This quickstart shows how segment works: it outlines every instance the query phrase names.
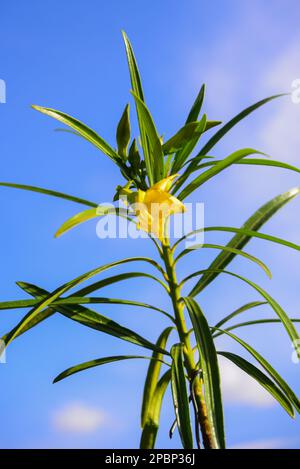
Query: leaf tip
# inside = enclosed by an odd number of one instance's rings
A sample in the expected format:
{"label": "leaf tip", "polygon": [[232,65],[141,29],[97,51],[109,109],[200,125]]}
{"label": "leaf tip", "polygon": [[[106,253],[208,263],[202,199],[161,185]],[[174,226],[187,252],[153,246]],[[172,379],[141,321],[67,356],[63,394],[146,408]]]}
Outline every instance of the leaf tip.
{"label": "leaf tip", "polygon": [[35,110],[40,111],[42,110],[42,107],[34,104],[33,105],[32,103],[31,108]]}

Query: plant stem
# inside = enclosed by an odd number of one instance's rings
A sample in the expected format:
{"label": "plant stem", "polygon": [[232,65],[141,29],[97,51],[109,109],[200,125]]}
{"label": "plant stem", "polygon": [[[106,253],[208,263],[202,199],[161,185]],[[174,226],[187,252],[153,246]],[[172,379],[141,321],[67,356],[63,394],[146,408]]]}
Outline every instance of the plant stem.
{"label": "plant stem", "polygon": [[200,427],[202,435],[204,448],[207,449],[216,448],[210,423],[208,417],[206,404],[202,388],[202,381],[199,376],[197,367],[194,359],[194,355],[190,340],[190,336],[186,324],[184,313],[184,305],[181,299],[181,288],[177,281],[174,259],[172,250],[168,241],[165,240],[162,244],[162,252],[161,256],[165,264],[167,277],[166,279],[168,283],[175,317],[176,324],[180,340],[183,345],[184,361],[185,366],[189,380],[192,384],[194,390],[194,394],[197,407],[197,417]]}

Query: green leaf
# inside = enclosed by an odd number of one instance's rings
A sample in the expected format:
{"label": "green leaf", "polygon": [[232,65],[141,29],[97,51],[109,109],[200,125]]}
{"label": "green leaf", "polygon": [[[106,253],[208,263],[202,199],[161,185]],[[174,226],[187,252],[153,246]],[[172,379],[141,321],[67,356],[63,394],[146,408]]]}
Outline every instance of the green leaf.
{"label": "green leaf", "polygon": [[256,165],[266,166],[277,167],[293,171],[300,173],[300,169],[294,166],[280,161],[268,159],[269,160],[256,159],[252,159],[248,158],[250,159],[241,160],[236,164]]}
{"label": "green leaf", "polygon": [[28,185],[18,184],[6,182],[0,182],[0,186],[8,187],[13,188],[36,192],[67,200],[84,205],[92,207],[98,207],[98,204],[93,202],[66,194],[59,192],[34,186]]}
{"label": "green leaf", "polygon": [[27,308],[33,306],[37,304],[37,300],[18,300],[14,301],[5,301],[0,303],[0,310],[7,310],[12,309]]}
{"label": "green leaf", "polygon": [[[143,307],[149,309],[159,312],[163,314],[174,322],[174,318],[162,309],[146,303],[129,300],[119,299],[115,298],[97,297],[88,297],[82,296],[75,295],[65,298],[59,298],[50,304],[53,308],[58,305],[67,305],[98,304],[118,304]],[[0,310],[15,309],[26,308],[38,305],[41,300],[45,295],[40,295],[42,296],[35,300],[24,300],[10,301],[0,302]],[[18,282],[19,285],[23,285],[25,282]]]}
{"label": "green leaf", "polygon": [[[115,283],[125,280],[138,277],[142,277],[151,279],[163,286],[167,290],[167,286],[160,279],[150,274],[142,272],[128,272],[120,274],[114,276],[108,277],[93,283],[81,289],[76,291],[76,296],[80,296],[82,297],[94,292],[100,289]],[[16,282],[22,289],[21,285],[25,285],[23,282]],[[4,310],[8,308],[3,307]],[[41,295],[42,297],[45,293]],[[25,300],[20,300],[23,302]],[[31,285],[27,283],[27,285]]]}
{"label": "green leaf", "polygon": [[[227,157],[220,161],[214,166],[198,176],[181,191],[178,196],[179,200],[183,200],[194,191],[203,184],[216,175],[233,164],[251,154],[262,154],[262,153],[250,148],[239,150],[231,154]],[[178,191],[178,185],[176,189]],[[188,174],[188,169],[186,171]]]}
{"label": "green leaf", "polygon": [[[162,284],[166,288],[162,281],[155,277],[149,274],[137,272],[129,272],[127,273],[121,274],[103,279],[79,290],[76,293],[77,296],[84,296],[89,294],[104,287],[126,279],[138,277],[143,277],[150,278]],[[0,309],[13,309],[17,308],[30,307],[36,305],[36,300],[21,300],[17,301],[0,303]],[[38,289],[40,299],[48,294],[48,292],[31,284],[23,282],[17,282],[17,284],[21,289],[36,297]],[[23,332],[25,332],[55,313],[51,308],[47,308],[29,323]],[[164,311],[164,313],[167,317],[174,322],[174,318]]]}
{"label": "green leaf", "polygon": [[293,403],[298,412],[300,412],[300,404],[299,400],[295,394],[288,385],[283,379],[265,359],[254,349],[247,343],[235,335],[225,330],[219,329],[215,329],[221,331],[222,331],[231,338],[238,343],[252,355],[271,377],[274,381],[285,394],[288,399]]}
{"label": "green leaf", "polygon": [[[185,162],[188,157],[191,153],[197,144],[201,134],[198,134],[195,138],[188,142],[181,151],[177,153],[174,159],[172,167],[170,174],[176,174],[180,170],[183,165],[182,162]],[[204,98],[205,92],[205,84],[203,84],[199,92],[187,118],[186,124],[197,121],[201,110]],[[202,120],[206,121],[206,116],[203,116]]]}
{"label": "green leaf", "polygon": [[58,375],[52,382],[55,383],[60,381],[76,373],[95,367],[114,362],[119,361],[130,359],[149,359],[150,357],[139,356],[135,355],[122,355],[118,356],[114,356],[106,357],[85,362],[67,369]]}
{"label": "green leaf", "polygon": [[[144,95],[140,76],[135,56],[133,51],[132,46],[125,32],[122,31],[123,38],[125,45],[126,52],[131,82],[132,88],[136,96],[144,103]],[[153,185],[154,179],[152,161],[149,144],[146,131],[144,124],[144,120],[141,114],[140,107],[136,106],[138,120],[142,145],[143,149],[145,162],[147,170],[150,186]]]}
{"label": "green leaf", "polygon": [[205,128],[205,122],[201,121],[197,122],[191,122],[182,127],[176,134],[164,143],[162,147],[164,154],[169,154],[174,153],[180,150],[188,143],[194,138],[200,136],[204,132]]}
{"label": "green leaf", "polygon": [[201,309],[197,303],[193,298],[188,297],[183,299],[191,319],[195,335],[200,356],[200,365],[202,372],[206,399],[207,405],[208,415],[213,433],[216,448],[225,448],[225,439],[224,428],[223,411],[219,369],[217,356],[211,332],[206,319]]}
{"label": "green leaf", "polygon": [[129,149],[128,157],[128,161],[130,165],[132,170],[135,174],[139,174],[139,173],[141,170],[141,160],[136,141],[136,139],[133,139],[132,143]]}
{"label": "green leaf", "polygon": [[164,156],[161,143],[160,137],[156,129],[154,122],[150,113],[147,107],[143,101],[133,92],[132,92],[139,114],[142,123],[148,140],[150,151],[150,158],[151,174],[153,174],[153,183],[160,181],[164,176]]}
{"label": "green leaf", "polygon": [[254,302],[250,302],[237,309],[228,315],[226,316],[215,325],[216,328],[221,327],[222,325],[238,315],[253,308],[263,305],[267,304],[267,302],[265,301],[252,301]]}
{"label": "green leaf", "polygon": [[231,252],[237,255],[240,255],[255,263],[260,266],[270,279],[272,275],[268,267],[259,259],[241,250],[226,246],[219,245],[215,244],[196,244],[192,246],[191,247],[184,250],[176,257],[175,262],[176,262],[181,258],[197,249],[207,248],[212,249],[219,249],[219,250]]}
{"label": "green leaf", "polygon": [[219,121],[207,121],[206,124],[205,128],[205,132],[221,124],[223,122]]}
{"label": "green leaf", "polygon": [[142,272],[125,272],[127,273],[120,274],[102,279],[77,291],[76,294],[79,296],[84,296],[89,294],[104,287],[120,281],[126,280],[131,278],[142,277],[148,278],[153,280],[163,286],[168,292],[168,288],[163,281],[156,277],[152,275]]}
{"label": "green leaf", "polygon": [[[151,350],[157,350],[168,355],[169,353],[161,349],[159,349],[153,344],[135,332],[90,309],[76,304],[70,306],[51,305],[52,312],[57,311],[66,317],[75,321],[83,325],[108,334],[118,338],[124,340]],[[42,315],[37,314],[33,316],[30,311],[12,331],[3,338],[5,342],[6,346],[15,338],[28,330],[33,321],[40,322]],[[49,292],[33,285],[19,282],[19,286],[32,295],[41,298],[41,302],[38,304],[45,303],[49,296]],[[45,314],[43,310],[41,314]]]}
{"label": "green leaf", "polygon": [[[165,311],[161,309],[146,303],[129,300],[113,298],[99,297],[89,297],[73,295],[66,298],[59,298],[51,303],[52,307],[59,305],[67,305],[94,304],[120,304],[134,306],[138,306],[160,312],[170,317]],[[5,302],[0,302],[0,310],[7,309],[12,309],[25,308],[37,305],[42,298],[35,300],[21,300]]]}
{"label": "green leaf", "polygon": [[229,131],[237,124],[251,113],[263,105],[276,98],[287,95],[285,94],[278,94],[262,100],[247,108],[241,112],[221,128],[205,145],[199,152],[198,155],[204,155],[208,153],[223,137]]}
{"label": "green leaf", "polygon": [[205,84],[203,84],[190,111],[186,121],[186,124],[197,121],[200,112],[203,104],[205,93]]}
{"label": "green leaf", "polygon": [[149,409],[148,417],[142,432],[140,446],[141,449],[153,449],[155,445],[156,438],[159,427],[161,410],[163,399],[171,378],[171,370],[168,370],[159,380],[155,389],[151,402],[151,406]]}
{"label": "green leaf", "polygon": [[[27,324],[22,330],[21,332],[18,332],[17,327],[13,328],[12,331],[11,331],[3,336],[2,339],[6,344],[8,339],[9,334],[13,334],[16,333],[15,337],[16,337],[26,332],[40,323],[52,316],[55,312],[55,311],[50,308],[48,308],[43,311],[37,316],[31,319]],[[17,282],[18,286],[24,290],[24,291],[28,292],[26,283],[21,282]],[[36,301],[34,300],[26,300],[27,303]],[[44,290],[41,290],[42,294],[48,293]],[[22,299],[22,303],[24,302]]]}
{"label": "green leaf", "polygon": [[[182,149],[175,155],[174,160],[172,165],[171,174],[176,174],[183,166],[189,156],[197,144],[199,139],[204,131],[206,130],[207,121],[206,118],[205,113],[198,123],[197,132],[193,138],[188,139]],[[188,123],[187,126],[193,125],[192,123]]]}
{"label": "green leaf", "polygon": [[183,352],[183,344],[175,344],[171,350],[172,361],[171,376],[172,394],[174,407],[179,431],[182,443],[184,449],[193,449],[193,439],[191,427],[190,417],[189,402],[186,385],[186,381],[182,354]]}
{"label": "green leaf", "polygon": [[286,240],[270,235],[242,228],[230,227],[216,226],[208,227],[195,230],[189,233],[180,239],[174,244],[173,249],[181,242],[185,239],[194,234],[199,233],[203,231],[206,232],[215,231],[236,233],[242,235],[248,236],[250,241],[251,237],[261,239],[268,241],[278,244],[300,251],[300,246]]}
{"label": "green leaf", "polygon": [[[294,188],[272,199],[257,210],[243,225],[240,232],[236,230],[236,234],[226,246],[229,247],[241,250],[253,236],[260,237],[283,244],[296,249],[300,250],[299,246],[293,244],[270,236],[269,235],[255,234],[276,212],[300,193],[300,187]],[[213,261],[208,268],[208,270],[216,269],[221,270],[227,266],[236,255],[233,253],[223,251]],[[219,274],[216,272],[207,272],[198,282],[193,291],[199,293]],[[206,231],[210,230],[227,231],[234,231],[234,228],[214,227],[209,229],[205,229]]]}
{"label": "green leaf", "polygon": [[[266,160],[255,158],[247,158],[239,161],[233,164],[244,165],[253,165],[273,167],[277,167],[297,172],[299,173],[300,169],[296,167],[280,161],[276,160],[272,160],[270,159]],[[185,164],[189,164],[188,170],[182,175],[177,188],[175,189],[177,190],[181,187],[186,180],[191,174],[204,168],[213,166],[217,164],[220,160],[216,160],[203,163],[201,163],[202,159],[209,157],[200,155],[189,161]],[[198,165],[199,161],[201,164]]]}
{"label": "green leaf", "polygon": [[127,209],[120,208],[111,206],[98,205],[97,208],[89,209],[76,214],[65,222],[60,227],[55,234],[56,238],[60,236],[78,225],[94,218],[99,217],[105,216],[109,214],[112,214],[128,218],[128,213]]}
{"label": "green leaf", "polygon": [[[154,306],[150,305],[146,303],[129,300],[115,298],[97,297],[74,296],[70,296],[66,298],[59,298],[51,303],[51,306],[54,307],[60,305],[71,305],[94,304],[118,304],[134,306],[139,306],[166,314],[166,312]],[[13,309],[26,308],[32,306],[38,305],[40,301],[44,295],[35,300],[20,300],[0,303],[0,309]]]}
{"label": "green leaf", "polygon": [[126,35],[125,31],[122,31],[122,34],[125,45],[128,63],[131,81],[132,87],[134,91],[139,97],[140,99],[144,101],[144,95],[142,87],[141,80],[137,64],[132,47],[127,35]]}
{"label": "green leaf", "polygon": [[[154,351],[152,355],[153,360],[150,362],[147,373],[144,386],[143,399],[141,413],[141,427],[144,428],[148,418],[150,412],[152,399],[158,382],[161,368],[161,362],[156,360],[164,358],[161,353]],[[161,333],[156,343],[157,347],[161,348],[165,348],[169,336],[173,328],[172,327],[168,327]]]}
{"label": "green leaf", "polygon": [[[94,304],[117,304],[133,306],[137,306],[149,309],[160,312],[168,317],[173,319],[170,315],[160,308],[154,306],[149,304],[132,300],[128,300],[115,298],[99,297],[93,297],[79,296],[69,296],[66,298],[59,298],[51,303],[51,306],[54,307],[58,305],[71,305]],[[21,300],[18,302],[9,302],[0,303],[0,309],[4,309],[5,306],[9,306],[12,303],[10,308],[22,308],[30,306],[36,306],[42,298],[41,296],[38,300]],[[19,303],[19,306],[16,306],[16,303]]]}
{"label": "green leaf", "polygon": [[34,105],[33,104],[32,108],[57,120],[63,123],[71,128],[80,134],[84,138],[95,146],[99,149],[113,161],[120,166],[121,160],[119,156],[108,143],[104,140],[94,131],[78,120],[69,115],[57,110],[52,109]]}
{"label": "green leaf", "polygon": [[294,417],[294,410],[289,399],[280,390],[262,371],[249,362],[243,358],[233,353],[227,352],[218,352],[219,355],[223,356],[229,360],[245,372],[254,379],[274,397],[277,401],[291,417]]}
{"label": "green leaf", "polygon": [[[151,259],[140,257],[132,258],[125,259],[108,264],[102,266],[92,270],[78,277],[73,280],[68,282],[55,290],[42,300],[39,305],[35,306],[19,323],[13,331],[7,336],[6,347],[16,336],[20,334],[27,325],[29,323],[34,319],[48,306],[52,303],[60,296],[65,293],[72,288],[75,287],[84,281],[89,279],[99,273],[121,264],[135,261],[139,260],[141,261],[145,261],[155,266],[160,270],[161,268],[156,262]],[[75,307],[71,308],[74,309]]]}
{"label": "green leaf", "polygon": [[[229,331],[233,330],[237,328],[248,326],[264,324],[270,324],[275,323],[280,324],[283,322],[279,319],[258,319],[256,320],[248,321],[236,324],[235,324],[224,329],[225,331]],[[216,338],[221,335],[223,334],[223,330],[213,334],[213,337]],[[300,322],[300,318],[290,318],[291,321],[296,323]]]}
{"label": "green leaf", "polygon": [[[264,297],[269,304],[280,319],[293,343],[299,343],[300,338],[292,322],[280,305],[262,288],[258,285],[250,280],[235,273],[223,270],[221,272],[239,279],[248,284]],[[206,269],[192,274],[185,279],[184,279],[182,283],[195,276],[199,274],[203,273],[208,270]],[[189,294],[189,296],[195,296],[197,293],[196,285]],[[300,358],[300,350],[298,354]],[[210,269],[211,271],[216,270],[214,269]]]}
{"label": "green leaf", "polygon": [[129,104],[127,104],[119,122],[117,128],[116,137],[118,148],[118,152],[121,157],[125,160],[126,160],[127,156],[127,151],[130,140],[131,131],[130,127],[130,123]]}
{"label": "green leaf", "polygon": [[[248,158],[241,160],[234,164],[243,165],[255,165],[262,166],[277,167],[293,171],[300,173],[300,169],[292,165],[277,160],[267,159],[251,158]],[[207,167],[216,165],[220,160],[213,160],[215,161],[211,161],[207,162],[195,167],[195,170],[198,170]]]}

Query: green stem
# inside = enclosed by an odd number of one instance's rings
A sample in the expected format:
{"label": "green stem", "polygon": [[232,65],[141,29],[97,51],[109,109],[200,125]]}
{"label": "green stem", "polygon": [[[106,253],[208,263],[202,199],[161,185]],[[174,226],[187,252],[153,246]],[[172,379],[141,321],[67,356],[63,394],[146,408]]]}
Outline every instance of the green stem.
{"label": "green stem", "polygon": [[176,325],[181,343],[184,345],[184,362],[188,377],[193,386],[195,399],[197,406],[197,416],[202,434],[204,448],[208,449],[215,447],[211,426],[208,418],[206,402],[204,397],[201,378],[199,377],[197,367],[194,359],[194,355],[190,340],[190,335],[186,325],[184,313],[184,305],[181,299],[181,287],[177,280],[175,265],[172,249],[167,238],[162,244],[162,252],[161,256],[164,262],[166,270],[166,279],[168,283],[174,312]]}

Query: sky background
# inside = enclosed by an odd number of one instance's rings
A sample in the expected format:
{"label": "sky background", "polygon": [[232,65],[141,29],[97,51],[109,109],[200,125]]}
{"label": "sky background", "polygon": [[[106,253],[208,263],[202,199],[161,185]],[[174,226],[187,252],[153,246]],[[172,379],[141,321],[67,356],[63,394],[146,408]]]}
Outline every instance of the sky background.
{"label": "sky background", "polygon": [[[111,161],[86,142],[71,135],[55,132],[56,122],[32,110],[30,104],[52,107],[78,117],[99,132],[111,145],[115,146],[115,128],[126,103],[130,100],[130,87],[121,29],[125,29],[134,46],[143,80],[146,99],[160,132],[168,138],[183,124],[202,83],[208,84],[204,107],[209,119],[227,120],[248,105],[274,93],[291,91],[291,82],[300,76],[299,1],[293,0],[151,1],[43,0],[1,2],[0,55],[0,78],[6,81],[7,103],[0,105],[0,180],[36,185],[68,193],[99,202],[109,202],[121,180]],[[7,351],[7,364],[0,364],[0,448],[136,448],[139,442],[139,419],[143,382],[148,364],[143,361],[130,361],[90,370],[54,385],[51,380],[66,367],[91,359],[108,355],[144,352],[134,346],[81,326],[56,314],[14,342]],[[18,280],[28,281],[50,290],[99,265],[133,255],[154,255],[152,243],[142,240],[99,240],[96,235],[96,223],[92,221],[55,240],[53,234],[63,221],[83,209],[80,205],[36,194],[0,188],[1,221],[0,240],[1,271],[0,298],[6,300],[26,297],[14,283]],[[300,448],[300,419],[291,420],[273,399],[224,359],[221,363],[228,447]],[[227,170],[197,191],[189,201],[205,202],[205,225],[240,226],[258,207],[271,198],[299,184],[299,174],[277,169],[238,166]],[[300,108],[286,97],[270,103],[237,126],[214,150],[214,155],[223,158],[233,151],[250,146],[299,167],[300,134],[299,130]],[[299,253],[258,240],[250,243],[246,249],[264,260],[274,273],[272,282],[245,259],[235,259],[229,268],[253,279],[267,290],[291,316],[299,315]],[[249,342],[270,361],[296,391],[300,393],[299,368],[291,359],[293,349],[281,325],[240,329],[238,335]],[[235,279],[220,277],[198,299],[211,324],[248,301],[260,299],[255,292]],[[154,341],[167,321],[154,312],[130,307],[109,306],[98,310]],[[105,295],[157,303],[166,308],[171,308],[163,294],[149,279],[125,282],[102,291]],[[291,202],[264,227],[263,231],[300,243],[299,199]],[[177,434],[170,442],[167,432],[174,418],[169,392],[162,409],[162,421],[157,443],[158,448],[177,448],[179,443]],[[205,250],[181,262],[181,275],[207,266],[217,253]],[[1,335],[11,329],[20,319],[25,311],[1,311],[0,323]],[[270,308],[262,307],[244,315],[244,319],[274,316]],[[217,344],[218,349],[232,350],[245,356],[243,351],[229,340],[221,339]],[[206,242],[227,242],[228,236],[212,233],[206,236]]]}

